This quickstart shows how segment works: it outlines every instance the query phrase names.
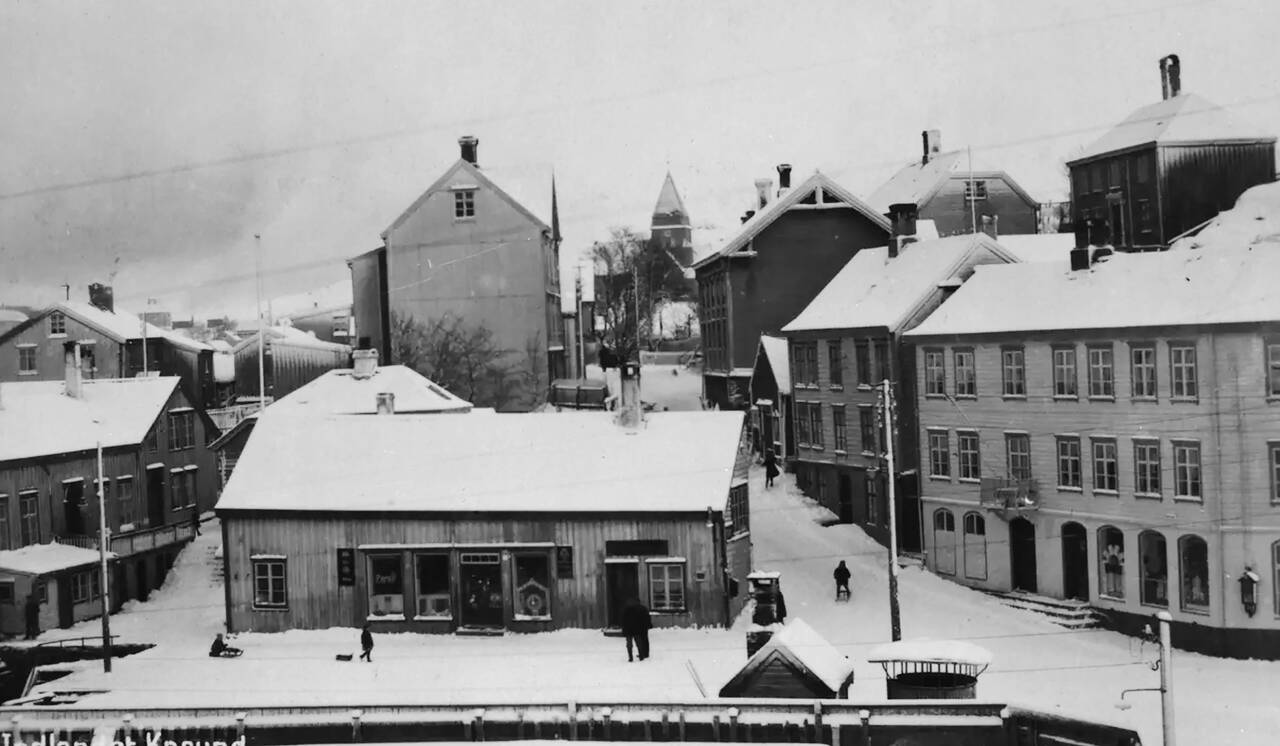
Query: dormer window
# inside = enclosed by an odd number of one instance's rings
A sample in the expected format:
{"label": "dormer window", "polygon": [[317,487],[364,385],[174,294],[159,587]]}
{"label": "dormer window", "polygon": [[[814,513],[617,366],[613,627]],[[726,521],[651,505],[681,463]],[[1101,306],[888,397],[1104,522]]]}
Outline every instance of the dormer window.
{"label": "dormer window", "polygon": [[455,219],[475,218],[475,190],[458,190],[454,192],[455,202]]}
{"label": "dormer window", "polygon": [[987,199],[987,183],[983,180],[969,180],[965,182],[964,199],[967,201],[978,201]]}
{"label": "dormer window", "polygon": [[49,336],[66,336],[66,317],[61,311],[54,311],[49,316]]}

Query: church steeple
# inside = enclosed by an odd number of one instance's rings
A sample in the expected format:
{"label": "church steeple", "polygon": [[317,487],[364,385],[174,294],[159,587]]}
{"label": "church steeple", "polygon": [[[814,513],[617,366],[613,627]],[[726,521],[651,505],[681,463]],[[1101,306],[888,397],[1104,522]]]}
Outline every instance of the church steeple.
{"label": "church steeple", "polygon": [[551,218],[551,227],[553,244],[558,250],[561,240],[560,223],[559,218],[555,176],[553,171],[551,189],[552,193]]}
{"label": "church steeple", "polygon": [[670,172],[667,172],[653,213],[651,225],[651,241],[671,252],[682,265],[687,267],[692,261],[692,231],[690,219]]}

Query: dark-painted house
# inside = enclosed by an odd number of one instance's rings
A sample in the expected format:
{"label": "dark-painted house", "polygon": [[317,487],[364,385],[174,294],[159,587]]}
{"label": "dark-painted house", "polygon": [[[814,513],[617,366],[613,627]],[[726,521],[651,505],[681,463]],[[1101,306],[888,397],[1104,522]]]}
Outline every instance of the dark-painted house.
{"label": "dark-painted house", "polygon": [[[233,348],[236,392],[242,396],[257,397],[264,394],[270,400],[285,396],[330,371],[350,367],[351,349],[348,345],[325,341],[307,332],[288,325],[265,327],[266,335],[259,339],[260,331],[242,340]],[[265,392],[259,393],[258,361],[260,341],[263,359],[262,374]]]}
{"label": "dark-painted house", "polygon": [[765,449],[772,448],[780,468],[795,458],[795,444],[791,434],[793,426],[791,401],[792,393],[788,347],[785,337],[762,335],[749,386],[751,406],[751,422],[757,435],[756,450],[763,455]]}
{"label": "dark-painted house", "polygon": [[699,318],[704,352],[703,395],[706,403],[724,409],[746,409],[749,384],[761,334],[777,334],[861,248],[885,244],[891,231],[887,218],[818,171],[794,188],[790,187],[790,165],[779,166],[780,189],[775,198],[769,180],[757,182],[757,210],[748,213],[738,233],[722,247],[694,265],[699,291]]}
{"label": "dark-painted house", "polygon": [[1275,180],[1275,134],[1247,123],[1197,94],[1181,92],[1180,63],[1176,54],[1160,59],[1163,100],[1138,109],[1069,161],[1074,224],[1086,245],[1110,244],[1120,251],[1145,251],[1166,249],[1173,240],[1233,206],[1237,198],[1250,187]]}

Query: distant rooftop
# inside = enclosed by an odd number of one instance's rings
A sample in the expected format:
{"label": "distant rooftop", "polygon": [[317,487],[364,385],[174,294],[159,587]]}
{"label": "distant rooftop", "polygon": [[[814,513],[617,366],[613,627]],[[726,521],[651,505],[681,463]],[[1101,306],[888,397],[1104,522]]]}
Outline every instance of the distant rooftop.
{"label": "distant rooftop", "polygon": [[1072,165],[1107,154],[1153,144],[1165,145],[1231,141],[1276,141],[1276,135],[1241,120],[1221,107],[1196,94],[1184,93],[1140,108],[1068,161]]}
{"label": "distant rooftop", "polygon": [[378,366],[370,378],[356,378],[351,369],[331,370],[278,400],[265,411],[271,415],[295,413],[324,414],[376,414],[377,395],[381,393],[394,393],[394,408],[396,414],[470,411],[473,406],[405,365]]}

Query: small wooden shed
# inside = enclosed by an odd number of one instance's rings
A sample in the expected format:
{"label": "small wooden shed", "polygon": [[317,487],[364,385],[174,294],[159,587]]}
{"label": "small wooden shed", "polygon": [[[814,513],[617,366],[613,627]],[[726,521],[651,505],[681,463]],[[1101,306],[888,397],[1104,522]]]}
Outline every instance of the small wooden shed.
{"label": "small wooden shed", "polygon": [[854,678],[853,662],[801,619],[793,619],[748,659],[746,663],[720,690],[719,697],[825,698],[848,698],[848,689]]}

